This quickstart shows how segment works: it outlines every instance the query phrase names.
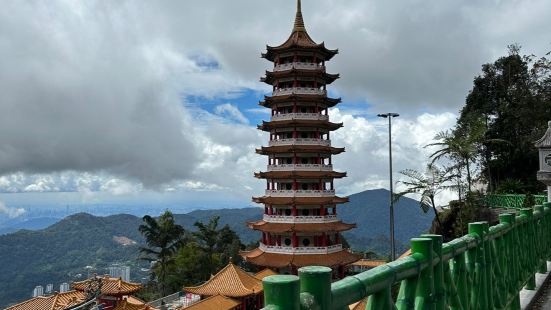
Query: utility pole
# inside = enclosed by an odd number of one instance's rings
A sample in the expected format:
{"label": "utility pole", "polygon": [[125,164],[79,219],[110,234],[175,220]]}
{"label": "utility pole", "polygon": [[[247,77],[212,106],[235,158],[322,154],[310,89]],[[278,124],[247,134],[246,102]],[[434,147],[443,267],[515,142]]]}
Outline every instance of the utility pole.
{"label": "utility pole", "polygon": [[393,187],[393,172],[392,149],[392,118],[399,117],[400,115],[396,113],[387,113],[383,114],[379,114],[378,117],[386,118],[388,119],[389,141],[389,170],[390,176],[389,174],[390,184],[390,207],[389,211],[390,225],[390,230],[391,252],[391,259],[393,262],[396,258],[395,236],[394,221],[394,210]]}

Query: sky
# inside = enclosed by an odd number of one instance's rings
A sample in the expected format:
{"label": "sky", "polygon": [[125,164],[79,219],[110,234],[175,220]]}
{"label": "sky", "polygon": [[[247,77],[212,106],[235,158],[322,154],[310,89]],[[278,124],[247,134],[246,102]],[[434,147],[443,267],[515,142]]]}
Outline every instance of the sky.
{"label": "sky", "polygon": [[[269,139],[255,126],[270,115],[257,104],[270,88],[258,81],[271,64],[260,57],[267,44],[277,45],[285,41],[291,32],[296,6],[295,1],[239,0],[133,1],[3,0],[0,14],[0,216],[17,217],[26,213],[18,205],[41,202],[39,192],[50,203],[63,205],[68,196],[79,203],[125,202],[156,203],[160,201],[199,206],[250,206],[252,196],[263,194],[264,182],[253,177],[253,172],[266,169],[267,160],[253,151]],[[332,145],[347,148],[345,153],[334,158],[335,169],[348,172],[348,178],[336,182],[338,194],[345,195],[369,189],[388,187],[388,138],[386,121],[376,118],[377,113],[399,112],[393,128],[395,178],[400,179],[399,171],[409,168],[423,170],[430,150],[423,147],[440,131],[452,128],[481,65],[507,54],[507,45],[518,42],[526,54],[543,55],[551,49],[551,2],[546,0],[490,0],[486,1],[418,0],[390,1],[356,0],[303,0],[303,14],[309,34],[318,42],[325,41],[327,48],[339,48],[339,54],[327,66],[329,72],[341,74],[341,78],[330,86],[330,96],[343,98],[343,103],[329,112],[333,122],[344,122],[344,127],[332,135]]]}

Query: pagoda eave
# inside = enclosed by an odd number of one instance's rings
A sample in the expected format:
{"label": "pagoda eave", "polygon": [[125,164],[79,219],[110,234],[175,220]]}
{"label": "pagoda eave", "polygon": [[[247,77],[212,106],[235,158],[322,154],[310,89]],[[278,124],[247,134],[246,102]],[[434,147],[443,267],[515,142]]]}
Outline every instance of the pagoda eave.
{"label": "pagoda eave", "polygon": [[310,145],[285,145],[283,146],[275,146],[263,147],[260,149],[256,149],[256,153],[262,155],[280,154],[293,153],[303,153],[326,154],[330,154],[334,155],[339,154],[345,152],[345,148],[337,148],[328,146]]}
{"label": "pagoda eave", "polygon": [[266,77],[261,77],[260,81],[268,84],[271,86],[278,79],[297,76],[303,77],[307,77],[317,79],[322,82],[326,83],[327,85],[332,83],[336,80],[340,78],[340,74],[331,74],[327,73],[322,69],[316,70],[294,69],[289,69],[291,70],[272,72],[266,70]]}
{"label": "pagoda eave", "polygon": [[296,119],[292,120],[285,120],[264,122],[256,127],[260,130],[269,132],[274,129],[282,128],[295,127],[304,127],[324,129],[326,130],[333,131],[337,130],[343,127],[343,123],[335,123],[325,120],[303,120]]}
{"label": "pagoda eave", "polygon": [[290,43],[292,44],[285,43],[277,47],[267,46],[266,47],[267,52],[261,54],[261,57],[270,61],[274,62],[276,55],[287,52],[303,52],[315,54],[322,56],[323,60],[328,61],[330,60],[339,53],[339,49],[331,50],[326,48],[324,42],[315,45],[307,46],[303,46],[296,44]]}
{"label": "pagoda eave", "polygon": [[334,267],[347,265],[352,263],[361,259],[361,255],[355,254],[345,250],[329,254],[308,254],[304,255],[282,254],[271,253],[265,252],[259,249],[240,253],[244,260],[256,265],[274,268],[297,267],[297,268],[315,265],[319,266]]}
{"label": "pagoda eave", "polygon": [[295,170],[291,171],[279,171],[261,172],[255,173],[255,177],[261,179],[290,179],[288,178],[297,179],[308,179],[331,178],[343,178],[347,176],[347,172],[323,171],[306,171]]}
{"label": "pagoda eave", "polygon": [[248,223],[248,226],[252,229],[264,232],[275,233],[287,233],[296,232],[300,233],[305,232],[317,233],[332,232],[341,232],[350,230],[356,228],[356,224],[347,224],[340,221],[325,223],[272,223],[261,220],[260,221],[252,222]]}
{"label": "pagoda eave", "polygon": [[321,107],[331,108],[342,102],[342,98],[330,98],[324,95],[305,95],[289,94],[291,95],[275,96],[277,97],[269,96],[265,96],[263,101],[259,102],[259,105],[268,108],[272,108],[272,105],[287,103],[291,103],[297,101],[308,103],[316,104]]}
{"label": "pagoda eave", "polygon": [[346,197],[340,197],[336,196],[328,197],[279,197],[264,196],[260,197],[252,197],[253,202],[269,205],[313,205],[317,206],[322,205],[332,205],[341,204],[349,202],[349,199]]}

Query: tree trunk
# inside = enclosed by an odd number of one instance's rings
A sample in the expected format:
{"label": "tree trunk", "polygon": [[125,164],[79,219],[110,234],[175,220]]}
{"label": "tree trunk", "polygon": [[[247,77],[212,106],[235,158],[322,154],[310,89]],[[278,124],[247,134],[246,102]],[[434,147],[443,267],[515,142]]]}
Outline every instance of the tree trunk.
{"label": "tree trunk", "polygon": [[471,183],[472,182],[471,177],[470,167],[469,158],[467,158],[466,161],[467,176],[468,188],[468,193],[470,193],[472,192]]}
{"label": "tree trunk", "polygon": [[433,212],[434,210],[435,217],[438,223],[440,230],[443,231],[443,226],[441,222],[435,205],[434,198],[432,195],[431,198],[430,196]]}

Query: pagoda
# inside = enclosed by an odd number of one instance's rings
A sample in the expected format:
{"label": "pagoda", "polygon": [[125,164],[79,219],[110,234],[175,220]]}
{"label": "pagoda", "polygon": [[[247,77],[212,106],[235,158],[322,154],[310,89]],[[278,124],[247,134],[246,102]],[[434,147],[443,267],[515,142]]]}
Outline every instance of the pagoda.
{"label": "pagoda", "polygon": [[253,201],[264,205],[264,214],[262,220],[248,224],[250,228],[263,232],[259,248],[241,254],[246,261],[258,266],[277,269],[279,273],[296,274],[298,268],[310,265],[333,267],[335,278],[343,277],[345,266],[361,258],[343,247],[341,233],[356,227],[355,224],[345,224],[337,218],[337,206],[349,200],[335,195],[334,180],[345,177],[346,173],[333,171],[332,156],[344,152],[344,148],[332,147],[329,133],[342,127],[343,123],[334,123],[329,120],[328,109],[337,105],[341,100],[327,97],[327,86],[339,78],[338,74],[327,74],[325,64],[337,54],[338,50],[327,49],[324,44],[313,41],[306,30],[301,9],[301,1],[298,0],[296,16],[293,31],[285,43],[276,47],[268,46],[262,57],[274,63],[274,67],[260,80],[273,87],[272,96],[266,96],[260,105],[271,110],[271,120],[258,126],[260,130],[270,133],[269,145],[258,149],[257,153],[268,157],[267,172],[254,173],[257,178],[266,180],[265,196],[253,198]]}

